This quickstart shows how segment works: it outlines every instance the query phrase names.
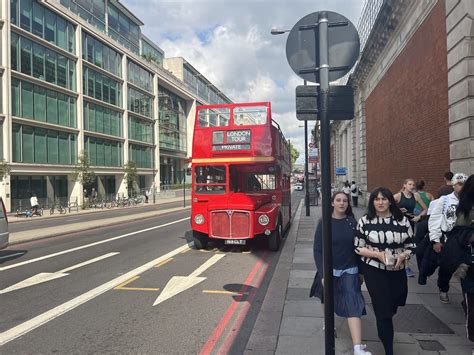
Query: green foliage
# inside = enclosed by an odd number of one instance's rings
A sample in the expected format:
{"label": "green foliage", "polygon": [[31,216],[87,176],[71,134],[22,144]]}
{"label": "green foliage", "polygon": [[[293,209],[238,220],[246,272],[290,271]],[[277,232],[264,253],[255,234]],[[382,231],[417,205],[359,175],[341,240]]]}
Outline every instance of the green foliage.
{"label": "green foliage", "polygon": [[78,162],[73,168],[72,178],[76,181],[80,181],[85,189],[89,190],[95,185],[97,178],[95,172],[91,169],[89,160],[88,156],[86,152],[81,152],[78,158]]}
{"label": "green foliage", "polygon": [[291,159],[292,165],[294,165],[300,154],[296,148],[295,148],[291,142],[290,143],[291,155]]}
{"label": "green foliage", "polygon": [[125,178],[126,180],[129,193],[130,193],[133,187],[133,185],[137,180],[138,175],[137,172],[136,163],[133,161],[129,160],[124,166],[124,170]]}
{"label": "green foliage", "polygon": [[9,174],[11,170],[11,166],[10,165],[6,160],[2,159],[0,161],[0,180],[1,180]]}
{"label": "green foliage", "polygon": [[158,58],[151,53],[146,53],[148,54],[142,54],[141,57],[147,61],[149,62],[153,62],[159,65],[159,63]]}

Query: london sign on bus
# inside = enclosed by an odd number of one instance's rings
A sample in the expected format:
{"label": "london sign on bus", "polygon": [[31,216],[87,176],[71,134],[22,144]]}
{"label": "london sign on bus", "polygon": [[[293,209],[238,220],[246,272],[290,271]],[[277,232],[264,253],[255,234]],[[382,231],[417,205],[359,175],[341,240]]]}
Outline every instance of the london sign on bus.
{"label": "london sign on bus", "polygon": [[266,239],[270,250],[275,251],[279,249],[284,232],[290,223],[291,213],[290,180],[291,165],[289,144],[285,139],[278,124],[272,119],[270,102],[230,104],[197,106],[193,139],[192,161],[192,216],[191,220],[194,244],[197,249],[206,248],[209,240],[221,240],[226,244],[245,245],[248,241],[257,237]]}

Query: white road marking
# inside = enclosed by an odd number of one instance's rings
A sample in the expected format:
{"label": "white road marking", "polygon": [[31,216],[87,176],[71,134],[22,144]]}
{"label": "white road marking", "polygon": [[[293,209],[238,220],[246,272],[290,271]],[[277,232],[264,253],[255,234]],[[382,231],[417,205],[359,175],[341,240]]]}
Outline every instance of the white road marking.
{"label": "white road marking", "polygon": [[185,221],[190,219],[190,216],[182,219],[161,225],[129,233],[115,237],[85,245],[44,256],[14,264],[3,267],[0,267],[0,271],[3,271],[36,262],[54,257],[72,252],[102,244],[134,235],[145,232],[165,227]]}
{"label": "white road marking", "polygon": [[199,277],[199,275],[216,263],[226,255],[224,254],[217,254],[208,260],[198,268],[192,272],[189,276],[173,276],[166,285],[163,290],[154,302],[153,306],[157,305],[174,296],[188,289],[205,280],[206,280],[206,277]]}
{"label": "white road marking", "polygon": [[189,248],[188,243],[178,248],[129,272],[91,290],[73,299],[58,306],[35,317],[10,329],[0,333],[0,346],[5,344],[29,332],[77,307],[114,288],[133,277],[138,275],[152,268],[157,264],[178,254],[185,249]]}
{"label": "white road marking", "polygon": [[53,273],[40,273],[4,289],[0,290],[0,294],[8,293],[9,292],[38,284],[67,276],[70,274],[68,272],[81,267],[110,257],[119,254],[119,252],[113,252],[89,260],[75,265]]}

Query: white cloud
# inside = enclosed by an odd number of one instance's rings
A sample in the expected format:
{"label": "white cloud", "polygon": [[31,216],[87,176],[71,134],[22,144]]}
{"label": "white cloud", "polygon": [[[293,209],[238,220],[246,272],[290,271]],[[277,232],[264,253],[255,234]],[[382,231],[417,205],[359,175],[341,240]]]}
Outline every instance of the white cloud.
{"label": "white cloud", "polygon": [[[269,35],[271,28],[291,29],[296,22],[306,15],[316,11],[326,10],[338,12],[350,19],[356,26],[365,0],[272,0],[245,0],[241,1],[221,0],[151,0],[122,0],[123,4],[146,24],[142,28],[143,33],[164,50],[166,57],[182,56],[229,97],[236,102],[255,101],[271,101],[274,119],[279,123],[286,137],[291,140],[300,153],[298,162],[302,163],[304,158],[304,139],[302,122],[296,120],[294,91],[296,86],[302,84],[302,80],[291,71],[286,59],[286,35],[276,36]],[[313,127],[315,122],[309,122],[309,127]]]}

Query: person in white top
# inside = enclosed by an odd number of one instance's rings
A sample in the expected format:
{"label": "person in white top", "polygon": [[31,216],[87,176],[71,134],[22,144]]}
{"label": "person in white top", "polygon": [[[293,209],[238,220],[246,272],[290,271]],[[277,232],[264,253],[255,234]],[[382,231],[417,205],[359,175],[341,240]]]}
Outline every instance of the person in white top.
{"label": "person in white top", "polygon": [[343,191],[346,195],[350,196],[351,189],[349,184],[347,180],[344,184],[343,188],[342,189],[342,193]]}
{"label": "person in white top", "polygon": [[[448,195],[443,196],[431,203],[431,206],[435,202],[431,210],[428,212],[430,216],[428,221],[429,237],[435,252],[440,253],[443,246],[445,233],[451,231],[455,224],[456,220],[456,210],[459,203],[458,196],[468,176],[462,173],[455,173],[451,181],[454,191]],[[448,294],[449,288],[449,282],[452,275],[444,270],[440,266],[438,273],[438,279],[439,295],[441,303],[449,303],[449,298]]]}
{"label": "person in white top", "polygon": [[351,204],[355,207],[358,207],[358,199],[359,191],[358,187],[355,182],[356,181],[352,181],[350,188],[350,192],[352,199],[353,204]]}
{"label": "person in white top", "polygon": [[38,214],[38,211],[39,203],[36,195],[32,195],[30,198],[30,203],[31,207],[32,215]]}

